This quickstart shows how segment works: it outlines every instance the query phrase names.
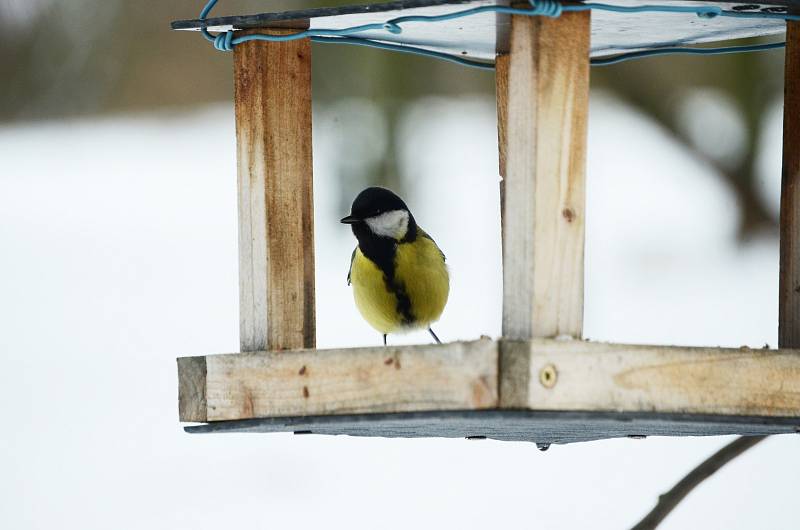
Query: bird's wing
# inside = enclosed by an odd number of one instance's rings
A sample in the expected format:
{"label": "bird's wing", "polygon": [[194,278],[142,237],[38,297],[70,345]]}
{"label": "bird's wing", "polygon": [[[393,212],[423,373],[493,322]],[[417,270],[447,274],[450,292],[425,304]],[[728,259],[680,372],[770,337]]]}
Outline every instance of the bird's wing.
{"label": "bird's wing", "polygon": [[351,283],[351,275],[353,262],[355,257],[358,246],[357,245],[353,252],[352,252],[350,265],[347,276],[347,285],[349,286]]}
{"label": "bird's wing", "polygon": [[446,257],[442,250],[438,246],[433,238],[423,230],[422,229],[418,229],[419,233],[421,236],[426,238],[432,242],[437,249],[441,255],[443,260],[446,261]]}

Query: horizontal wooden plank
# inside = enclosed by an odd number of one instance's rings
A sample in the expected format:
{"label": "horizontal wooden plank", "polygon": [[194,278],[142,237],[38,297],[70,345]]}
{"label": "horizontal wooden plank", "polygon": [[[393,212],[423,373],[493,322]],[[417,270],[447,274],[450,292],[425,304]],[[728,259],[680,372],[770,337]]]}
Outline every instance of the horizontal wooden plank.
{"label": "horizontal wooden plank", "polygon": [[547,443],[565,443],[631,435],[684,436],[733,434],[752,435],[800,432],[800,350],[723,349],[606,344],[573,340],[493,341],[487,340],[439,345],[218,355],[179,359],[180,414],[183,421],[210,421],[208,425],[188,427],[189,432],[305,432],[367,436],[418,437],[422,436],[479,437]]}
{"label": "horizontal wooden plank", "polygon": [[[385,347],[333,350],[308,350],[203,356],[204,362],[180,362],[181,421],[215,421],[267,417],[337,414],[492,408],[498,406],[498,348],[496,342],[486,339],[473,342],[462,342],[443,345]],[[205,385],[184,383],[199,380],[198,371],[205,367]],[[196,412],[204,407],[205,418]]]}
{"label": "horizontal wooden plank", "polygon": [[800,418],[800,350],[700,348],[624,345],[573,341],[536,340],[523,342],[504,342],[501,346],[501,408],[561,411],[600,411],[678,413]]}

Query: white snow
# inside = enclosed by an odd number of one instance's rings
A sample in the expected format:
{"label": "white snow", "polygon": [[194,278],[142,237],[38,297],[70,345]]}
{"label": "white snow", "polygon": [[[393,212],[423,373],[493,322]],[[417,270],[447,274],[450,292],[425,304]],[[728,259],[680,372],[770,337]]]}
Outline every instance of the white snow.
{"label": "white snow", "polygon": [[[0,441],[0,527],[17,530],[43,528],[128,529],[333,527],[352,528],[495,528],[508,527],[620,529],[630,526],[651,507],[660,493],[728,439],[678,439],[616,440],[555,447],[542,454],[532,444],[455,440],[416,440],[278,435],[184,435],[177,420],[176,356],[238,351],[235,155],[232,110],[225,104],[188,113],[6,126],[0,130],[0,399],[4,405]],[[737,213],[733,198],[719,177],[687,156],[658,127],[607,95],[594,93],[590,118],[587,226],[586,336],[596,340],[732,346],[776,344],[778,241],[764,237],[741,247],[735,240]],[[436,331],[446,341],[500,333],[501,283],[496,142],[493,101],[466,98],[420,100],[408,110],[401,128],[400,161],[413,177],[407,201],[419,222],[445,250],[452,273],[451,300]],[[726,468],[691,495],[665,523],[662,528],[795,529],[800,436],[773,437]],[[357,315],[345,277],[354,241],[336,201],[337,111],[318,108],[315,144],[318,347],[377,345],[381,338]],[[366,102],[347,103],[384,127]],[[429,342],[425,333],[393,338],[397,342]],[[770,198],[778,188],[774,183],[763,187]]]}

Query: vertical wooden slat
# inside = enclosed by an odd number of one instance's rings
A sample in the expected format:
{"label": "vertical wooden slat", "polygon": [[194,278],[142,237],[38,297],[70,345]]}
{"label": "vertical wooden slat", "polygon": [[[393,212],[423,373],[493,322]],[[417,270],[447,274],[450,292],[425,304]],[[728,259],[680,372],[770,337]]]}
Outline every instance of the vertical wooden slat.
{"label": "vertical wooden slat", "polygon": [[589,75],[589,53],[590,19],[588,12],[563,14],[560,18],[512,16],[508,82],[507,139],[504,222],[504,289],[503,334],[506,339],[524,339],[565,335],[580,337],[582,333],[585,176]]}
{"label": "vertical wooden slat", "polygon": [[800,21],[787,21],[785,62],[783,148],[783,161],[780,218],[780,269],[779,292],[779,348],[800,348],[800,141]]}
{"label": "vertical wooden slat", "polygon": [[498,153],[500,184],[500,196],[501,230],[504,225],[503,218],[505,206],[505,189],[506,167],[507,137],[508,105],[508,78],[509,54],[500,54],[496,56],[495,68],[496,108],[498,143]]}
{"label": "vertical wooden slat", "polygon": [[[242,352],[292,348],[313,348],[315,344],[315,300],[314,275],[311,110],[311,48],[308,39],[280,43],[250,42],[237,45],[234,52],[235,96],[239,199],[240,305],[240,343]],[[292,30],[269,30],[276,33]]]}
{"label": "vertical wooden slat", "polygon": [[502,178],[505,178],[506,172],[507,133],[508,107],[508,78],[509,58],[509,54],[500,54],[496,56],[495,65],[496,110],[497,116],[498,147],[499,159],[499,173]]}

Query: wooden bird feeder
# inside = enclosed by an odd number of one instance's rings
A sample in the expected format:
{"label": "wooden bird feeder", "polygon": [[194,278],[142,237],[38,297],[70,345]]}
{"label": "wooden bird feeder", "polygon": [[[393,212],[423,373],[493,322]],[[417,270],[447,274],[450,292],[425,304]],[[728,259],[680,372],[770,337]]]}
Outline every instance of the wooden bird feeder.
{"label": "wooden bird feeder", "polygon": [[[245,42],[233,51],[238,168],[241,353],[178,358],[180,421],[202,423],[184,427],[187,432],[287,432],[399,437],[482,437],[552,444],[625,436],[752,435],[800,432],[800,348],[800,318],[800,23],[774,19],[702,19],[690,14],[663,17],[583,11],[552,18],[486,13],[455,21],[405,26],[400,34],[368,32],[361,36],[495,63],[500,169],[503,178],[503,338],[434,345],[315,350],[314,230],[312,180],[311,44],[308,39],[281,42]],[[780,231],[779,350],[645,346],[597,343],[582,341],[586,149],[590,59],[627,51],[785,32],[786,36],[784,141]],[[412,14],[442,14],[495,1],[401,0],[392,3],[173,22],[174,29],[277,33],[306,28],[342,28]],[[724,10],[783,12],[800,7],[799,0],[784,0],[761,4],[718,3]],[[643,0],[619,0],[620,5],[645,5]]]}

